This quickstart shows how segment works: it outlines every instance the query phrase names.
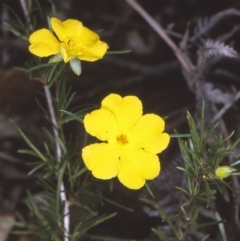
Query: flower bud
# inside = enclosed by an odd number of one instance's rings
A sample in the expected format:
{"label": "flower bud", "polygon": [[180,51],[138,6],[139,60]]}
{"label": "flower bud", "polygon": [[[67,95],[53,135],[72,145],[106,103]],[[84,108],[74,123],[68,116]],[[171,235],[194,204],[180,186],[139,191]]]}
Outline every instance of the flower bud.
{"label": "flower bud", "polygon": [[237,170],[229,166],[219,166],[215,171],[215,175],[219,178],[225,178],[229,177],[232,173],[236,171]]}

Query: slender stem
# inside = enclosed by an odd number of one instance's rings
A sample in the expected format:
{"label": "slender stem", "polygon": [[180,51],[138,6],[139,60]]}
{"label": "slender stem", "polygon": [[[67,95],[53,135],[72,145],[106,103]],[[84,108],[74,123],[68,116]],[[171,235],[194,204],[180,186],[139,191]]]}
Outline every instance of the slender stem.
{"label": "slender stem", "polygon": [[19,0],[24,14],[26,18],[28,15],[28,10],[26,5],[26,1],[24,0]]}
{"label": "slender stem", "polygon": [[[57,116],[59,130],[62,140],[64,143],[65,145],[66,143],[66,142],[64,134],[63,127],[60,120],[61,120],[61,113],[58,111]],[[56,105],[55,105],[57,109],[59,110],[60,109],[59,100],[59,85],[57,81],[55,83],[55,96],[56,102],[55,100]]]}
{"label": "slender stem", "polygon": [[58,125],[55,114],[54,108],[50,91],[47,85],[44,85],[44,90],[48,106],[50,115],[52,121],[53,127],[53,131],[55,139],[56,139],[55,144],[56,151],[58,162],[60,162],[62,154],[61,146],[57,140],[57,139],[59,136],[58,131],[57,129]]}
{"label": "slender stem", "polygon": [[189,75],[189,76],[193,76],[195,68],[191,62],[188,58],[177,46],[169,37],[166,32],[157,21],[153,18],[134,0],[125,0],[128,4],[132,6],[148,23],[153,29],[169,46],[173,51],[179,61],[182,65],[184,69]]}
{"label": "slender stem", "polygon": [[[47,85],[43,84],[46,98],[50,115],[53,126],[53,131],[55,139],[55,146],[57,158],[58,163],[60,163],[62,155],[62,150],[59,141],[58,142],[59,136],[59,131],[57,130],[61,129],[60,123],[58,124],[57,122],[53,104],[52,97],[52,96],[49,89]],[[63,213],[63,217],[64,237],[64,241],[69,241],[68,235],[69,235],[70,224],[69,205],[66,194],[66,190],[63,181],[60,185],[60,198],[64,208]],[[28,9],[26,4],[26,0],[19,0],[23,11],[26,18],[29,18],[29,14]],[[30,30],[33,30],[33,27],[29,20],[29,26]]]}
{"label": "slender stem", "polygon": [[[52,120],[54,137],[55,137],[55,144],[56,152],[58,163],[60,163],[62,155],[62,150],[59,141],[58,142],[59,135],[58,128],[57,130],[58,124],[56,118],[51,94],[49,89],[47,85],[44,85],[44,89],[47,102],[51,119]],[[60,188],[60,197],[62,202],[64,206],[64,212],[63,225],[65,230],[65,234],[64,241],[68,241],[69,227],[70,222],[69,219],[70,218],[69,213],[69,204],[66,196],[64,184],[62,181]]]}
{"label": "slender stem", "polygon": [[26,6],[26,1],[29,1],[27,0],[19,0],[23,11],[24,15],[25,16],[27,21],[29,24],[29,30],[32,31],[33,31],[33,25],[31,23],[30,17],[28,11],[27,4]]}

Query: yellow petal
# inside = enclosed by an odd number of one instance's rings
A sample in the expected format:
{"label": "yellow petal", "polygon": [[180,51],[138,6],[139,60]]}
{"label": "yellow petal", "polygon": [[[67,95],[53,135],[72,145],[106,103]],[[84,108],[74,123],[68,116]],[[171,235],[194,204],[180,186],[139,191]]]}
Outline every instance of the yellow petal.
{"label": "yellow petal", "polygon": [[132,129],[138,120],[142,115],[142,104],[140,100],[135,96],[127,96],[123,98],[120,96],[116,94],[109,94],[102,102],[102,109],[106,109],[108,110],[115,115],[119,129],[121,132],[125,133]]}
{"label": "yellow petal", "polygon": [[77,36],[76,40],[78,43],[85,44],[89,46],[93,45],[95,43],[100,40],[99,35],[97,34],[91,30],[85,27],[82,27],[81,35],[78,35],[78,38]]}
{"label": "yellow petal", "polygon": [[40,57],[45,57],[59,53],[59,43],[58,41],[48,29],[41,29],[34,32],[30,35],[29,40],[31,45],[29,47],[29,51],[35,55],[36,55]]}
{"label": "yellow petal", "polygon": [[81,60],[89,61],[92,62],[97,60],[103,58],[104,54],[105,55],[108,48],[108,45],[105,43],[99,40],[99,41],[83,50],[82,53],[77,55],[77,59],[78,58]]}
{"label": "yellow petal", "polygon": [[105,55],[108,48],[108,45],[100,40],[98,35],[96,33],[85,27],[83,27],[82,33],[78,37],[74,39],[75,43],[74,47],[75,49],[77,59],[78,58],[81,60],[90,61],[92,62],[97,60],[101,58]]}
{"label": "yellow petal", "polygon": [[102,144],[93,144],[85,147],[82,151],[82,156],[85,164],[87,168],[91,171],[92,171],[93,176],[100,179],[109,179],[117,176],[117,175],[119,168],[119,161],[120,151],[121,151],[120,147],[116,145],[112,145],[104,143],[100,143]]}
{"label": "yellow petal", "polygon": [[81,60],[90,61],[95,61],[103,57],[108,49],[108,45],[100,40],[98,35],[96,33],[85,27],[83,27],[81,22],[77,20],[70,19],[63,22],[56,18],[51,18],[52,27],[61,42],[61,54],[64,60],[64,62],[68,62],[71,58],[76,57]]}
{"label": "yellow petal", "polygon": [[158,176],[160,171],[160,163],[157,155],[152,154],[145,151],[141,149],[134,149],[124,148],[124,150],[121,154],[120,159],[120,166],[118,176],[119,179],[122,184],[131,189],[138,189],[142,187],[145,183],[146,180],[150,180]]}
{"label": "yellow petal", "polygon": [[84,119],[84,126],[87,132],[93,136],[94,136],[103,141],[109,140],[107,141],[111,142],[109,143],[116,142],[116,137],[119,133],[118,127],[115,118],[113,114],[107,110],[103,109],[99,109],[99,110],[92,111],[91,113],[86,115]]}
{"label": "yellow petal", "polygon": [[68,56],[66,49],[64,47],[60,46],[60,53],[65,63],[66,63],[70,60],[72,56]]}
{"label": "yellow petal", "polygon": [[168,145],[170,140],[170,136],[166,133],[162,133],[164,129],[165,124],[163,119],[157,115],[153,114],[146,114],[139,119],[137,123],[133,128],[128,134],[129,142],[134,146],[137,148],[142,148],[151,153],[156,154],[162,152]]}
{"label": "yellow petal", "polygon": [[81,22],[77,20],[69,19],[63,22],[58,19],[53,17],[52,19],[51,17],[51,24],[52,28],[58,37],[60,41],[69,41],[69,39],[73,39],[74,37],[78,37],[82,32],[83,26]]}

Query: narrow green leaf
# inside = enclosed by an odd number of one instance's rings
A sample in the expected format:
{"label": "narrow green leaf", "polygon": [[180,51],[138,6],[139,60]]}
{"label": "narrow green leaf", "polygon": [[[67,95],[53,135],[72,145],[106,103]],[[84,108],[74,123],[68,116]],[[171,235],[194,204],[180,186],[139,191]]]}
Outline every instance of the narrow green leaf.
{"label": "narrow green leaf", "polygon": [[179,187],[174,187],[184,193],[189,197],[191,196],[188,191],[183,188]]}
{"label": "narrow green leaf", "polygon": [[193,135],[189,134],[170,134],[170,137],[175,138],[175,137],[178,138],[190,137]]}
{"label": "narrow green leaf", "polygon": [[190,132],[192,135],[193,144],[195,149],[193,150],[197,153],[200,153],[201,151],[201,145],[202,147],[201,139],[199,134],[194,120],[190,114],[191,113],[187,112],[187,118],[190,129]]}
{"label": "narrow green leaf", "polygon": [[87,171],[87,168],[85,167],[83,168],[79,171],[74,174],[74,175],[69,178],[69,180],[72,179],[76,178],[80,176],[85,172]]}
{"label": "narrow green leaf", "polygon": [[206,222],[202,224],[198,225],[194,227],[193,231],[197,230],[210,226],[218,224],[219,222],[223,222],[221,221],[215,221],[211,222]]}
{"label": "narrow green leaf", "polygon": [[44,166],[45,166],[45,163],[41,163],[43,164],[40,164],[31,170],[27,175],[30,176],[31,175],[38,170]]}
{"label": "narrow green leaf", "polygon": [[30,155],[37,157],[40,157],[36,154],[37,153],[31,150],[21,149],[22,150],[18,150],[18,153]]}
{"label": "narrow green leaf", "polygon": [[81,66],[81,61],[78,59],[74,57],[74,59],[73,57],[70,61],[70,66],[73,72],[78,76],[80,75],[82,71]]}
{"label": "narrow green leaf", "polygon": [[193,225],[196,221],[196,220],[198,217],[199,211],[199,207],[198,206],[194,206],[194,208],[190,222],[190,225]]}
{"label": "narrow green leaf", "polygon": [[49,74],[48,72],[47,80],[49,84],[51,81],[55,76],[58,65],[58,63],[54,63],[54,64],[51,68]]}
{"label": "narrow green leaf", "polygon": [[124,206],[109,199],[104,197],[103,195],[101,198],[102,199],[107,202],[115,206],[130,212],[134,212],[134,210],[125,206]]}
{"label": "narrow green leaf", "polygon": [[235,131],[231,131],[233,132],[227,137],[222,141],[225,142],[228,140],[234,135]]}
{"label": "narrow green leaf", "polygon": [[52,14],[53,16],[57,16],[57,10],[55,5],[52,0],[49,0],[47,1],[51,3],[51,8]]}
{"label": "narrow green leaf", "polygon": [[150,195],[154,198],[155,198],[155,197],[147,182],[146,181],[145,186]]}
{"label": "narrow green leaf", "polygon": [[226,231],[225,230],[222,219],[221,218],[219,213],[217,212],[215,212],[215,216],[217,221],[219,222],[218,225],[222,239],[222,241],[227,241]]}
{"label": "narrow green leaf", "polygon": [[231,176],[235,176],[236,174],[236,176],[240,175],[240,172],[234,172],[236,173],[232,173]]}
{"label": "narrow green leaf", "polygon": [[23,29],[26,27],[25,25],[19,16],[12,8],[5,4],[1,4],[10,11],[13,15],[19,27]]}
{"label": "narrow green leaf", "polygon": [[62,74],[63,76],[63,72],[66,66],[66,64],[62,63],[61,67],[57,70],[55,71],[54,76],[53,78],[49,80],[49,78],[48,81],[49,81],[48,86],[49,88],[54,84],[57,79],[58,81],[58,77],[59,79]]}
{"label": "narrow green leaf", "polygon": [[100,217],[90,224],[85,228],[81,228],[83,229],[79,232],[80,234],[78,235],[82,235],[83,234],[90,229],[95,226],[96,226],[105,221],[112,218],[118,214],[116,213],[114,213],[107,216],[104,216]]}
{"label": "narrow green leaf", "polygon": [[25,71],[26,73],[30,73],[36,70],[39,70],[43,68],[48,68],[54,65],[56,65],[56,63],[47,63],[43,64],[40,64],[36,66],[32,67]]}
{"label": "narrow green leaf", "polygon": [[27,137],[22,131],[15,123],[14,121],[10,119],[11,124],[12,123],[19,133],[23,138],[28,145],[37,155],[37,156],[45,162],[47,161],[47,159],[35,146]]}
{"label": "narrow green leaf", "polygon": [[107,51],[106,55],[107,54],[123,54],[131,52],[133,50],[119,50],[117,51]]}
{"label": "narrow green leaf", "polygon": [[166,235],[155,228],[150,229],[152,230],[152,232],[156,234],[161,240],[166,241],[171,241]]}
{"label": "narrow green leaf", "polygon": [[61,112],[67,115],[72,117],[76,120],[82,123],[83,123],[83,120],[74,114],[68,111],[64,110],[58,110]]}
{"label": "narrow green leaf", "polygon": [[201,114],[200,129],[200,137],[203,142],[205,134],[204,131],[204,123],[205,125],[204,121],[205,123],[204,116],[204,100],[202,104]]}
{"label": "narrow green leaf", "polygon": [[62,55],[59,53],[53,56],[49,59],[48,63],[57,63],[63,61]]}
{"label": "narrow green leaf", "polygon": [[205,241],[209,238],[210,234],[208,234],[204,236],[201,240],[201,241]]}
{"label": "narrow green leaf", "polygon": [[184,206],[180,205],[180,208],[182,212],[183,213],[185,218],[187,217],[187,214],[185,209]]}
{"label": "narrow green leaf", "polygon": [[188,172],[185,168],[179,167],[175,167],[178,169],[184,172],[188,173]]}
{"label": "narrow green leaf", "polygon": [[[132,239],[118,238],[109,236],[91,235],[87,234],[86,236],[88,239],[89,240],[104,241],[135,241]],[[155,240],[146,239],[148,240],[141,240],[144,241],[158,241],[154,239]]]}

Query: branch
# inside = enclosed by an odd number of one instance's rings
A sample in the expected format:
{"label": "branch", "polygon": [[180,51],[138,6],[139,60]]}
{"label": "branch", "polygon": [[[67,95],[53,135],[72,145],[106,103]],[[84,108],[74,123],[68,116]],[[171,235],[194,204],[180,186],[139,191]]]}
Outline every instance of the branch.
{"label": "branch", "polygon": [[128,4],[132,6],[132,8],[136,10],[146,21],[152,28],[168,45],[173,51],[179,61],[184,69],[188,74],[190,77],[193,76],[194,76],[195,68],[191,62],[188,58],[177,46],[169,37],[166,32],[157,21],[148,14],[135,0],[125,0]]}
{"label": "branch", "polygon": [[[53,126],[53,131],[55,139],[55,144],[57,159],[58,163],[60,163],[62,155],[62,150],[60,144],[58,140],[59,139],[59,135],[58,126],[56,118],[51,94],[49,89],[47,85],[43,85],[50,115]],[[64,207],[63,213],[63,217],[64,237],[64,241],[69,241],[68,234],[69,236],[70,224],[69,205],[66,194],[65,189],[66,191],[63,181],[60,185],[60,198],[62,203]],[[29,14],[27,6],[25,0],[19,0],[23,11],[26,18],[27,19],[29,18]],[[30,30],[33,30],[32,24],[30,22],[29,26]]]}

